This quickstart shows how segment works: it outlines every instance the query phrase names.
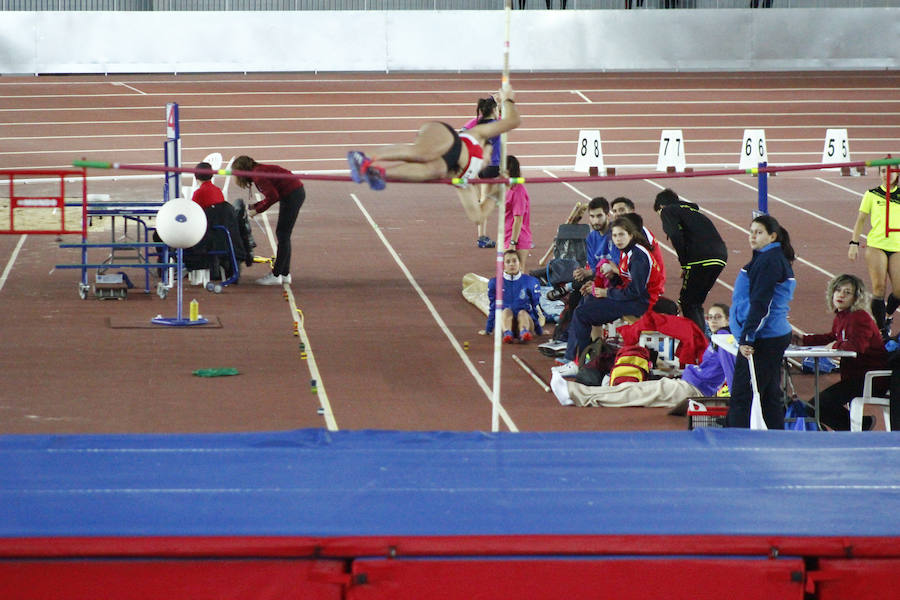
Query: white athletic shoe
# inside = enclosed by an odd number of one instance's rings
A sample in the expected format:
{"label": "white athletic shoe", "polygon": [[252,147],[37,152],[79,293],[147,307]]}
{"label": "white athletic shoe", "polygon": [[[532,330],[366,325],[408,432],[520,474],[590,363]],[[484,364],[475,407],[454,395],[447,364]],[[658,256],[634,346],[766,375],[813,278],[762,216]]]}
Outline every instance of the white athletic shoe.
{"label": "white athletic shoe", "polygon": [[290,274],[286,275],[282,275],[281,278],[281,283],[286,284],[290,284],[292,283],[292,279]]}
{"label": "white athletic shoe", "polygon": [[577,364],[573,360],[563,365],[556,367],[554,367],[550,370],[562,377],[567,378],[575,377],[577,375],[579,368]]}
{"label": "white athletic shoe", "polygon": [[283,282],[281,276],[277,276],[272,273],[270,273],[263,277],[255,280],[255,283],[259,285],[279,285]]}

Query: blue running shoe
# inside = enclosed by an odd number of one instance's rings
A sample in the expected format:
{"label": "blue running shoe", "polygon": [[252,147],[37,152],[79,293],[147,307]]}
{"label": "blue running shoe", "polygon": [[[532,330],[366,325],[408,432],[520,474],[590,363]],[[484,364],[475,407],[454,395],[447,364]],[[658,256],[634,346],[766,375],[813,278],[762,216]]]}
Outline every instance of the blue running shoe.
{"label": "blue running shoe", "polygon": [[479,237],[476,243],[479,248],[496,248],[496,242],[487,236],[485,235]]}
{"label": "blue running shoe", "polygon": [[347,159],[349,166],[352,180],[357,183],[363,183],[366,179],[364,166],[367,161],[367,157],[362,152],[356,151],[350,151],[347,155]]}
{"label": "blue running shoe", "polygon": [[385,189],[386,183],[383,169],[375,166],[368,166],[365,172],[366,178],[371,189],[378,191]]}

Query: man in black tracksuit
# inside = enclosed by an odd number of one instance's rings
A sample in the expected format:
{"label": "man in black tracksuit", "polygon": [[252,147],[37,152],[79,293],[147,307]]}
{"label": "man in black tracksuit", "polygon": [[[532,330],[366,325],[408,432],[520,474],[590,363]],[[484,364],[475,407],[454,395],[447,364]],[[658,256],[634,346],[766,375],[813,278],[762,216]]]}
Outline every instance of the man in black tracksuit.
{"label": "man in black tracksuit", "polygon": [[679,299],[682,314],[696,323],[701,330],[708,333],[705,321],[703,305],[717,278],[724,268],[727,260],[727,247],[710,219],[701,213],[698,205],[681,200],[673,190],[665,189],[656,196],[653,210],[660,215],[664,231],[676,251],[682,270],[682,286]]}

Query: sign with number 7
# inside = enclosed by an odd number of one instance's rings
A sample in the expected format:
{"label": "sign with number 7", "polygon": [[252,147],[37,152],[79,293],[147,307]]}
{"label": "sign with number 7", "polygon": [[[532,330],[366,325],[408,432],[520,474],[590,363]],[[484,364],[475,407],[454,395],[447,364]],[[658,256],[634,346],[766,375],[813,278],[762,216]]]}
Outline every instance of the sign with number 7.
{"label": "sign with number 7", "polygon": [[669,167],[674,167],[676,171],[683,172],[686,165],[682,130],[663,130],[661,135],[657,166],[657,171],[667,171]]}

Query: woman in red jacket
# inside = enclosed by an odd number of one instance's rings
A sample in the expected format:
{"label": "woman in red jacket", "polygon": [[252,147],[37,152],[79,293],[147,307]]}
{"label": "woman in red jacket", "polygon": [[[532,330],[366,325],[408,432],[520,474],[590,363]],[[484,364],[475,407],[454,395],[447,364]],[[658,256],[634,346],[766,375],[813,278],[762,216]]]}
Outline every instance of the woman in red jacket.
{"label": "woman in red jacket", "polygon": [[[239,156],[232,162],[231,170],[239,172],[253,172],[249,177],[234,175],[235,182],[240,188],[249,189],[254,184],[263,196],[262,200],[251,205],[249,213],[250,218],[262,212],[279,202],[279,213],[275,232],[277,243],[276,255],[271,273],[264,277],[256,280],[256,284],[269,285],[290,284],[291,235],[300,209],[305,199],[305,192],[302,181],[297,177],[292,177],[290,171],[279,166],[258,163],[250,156]],[[268,175],[279,175],[274,178]]]}
{"label": "woman in red jacket", "polygon": [[[856,351],[856,358],[841,358],[840,381],[822,391],[819,396],[820,421],[834,430],[850,430],[849,411],[845,405],[854,398],[862,395],[865,375],[868,370],[886,369],[887,357],[881,333],[873,318],[866,308],[868,304],[868,293],[862,280],[852,274],[841,274],[830,280],[826,293],[827,308],[835,313],[831,333],[796,336],[795,341],[804,345],[827,345],[839,350]],[[863,417],[863,429],[871,429],[874,423],[873,417]]]}

